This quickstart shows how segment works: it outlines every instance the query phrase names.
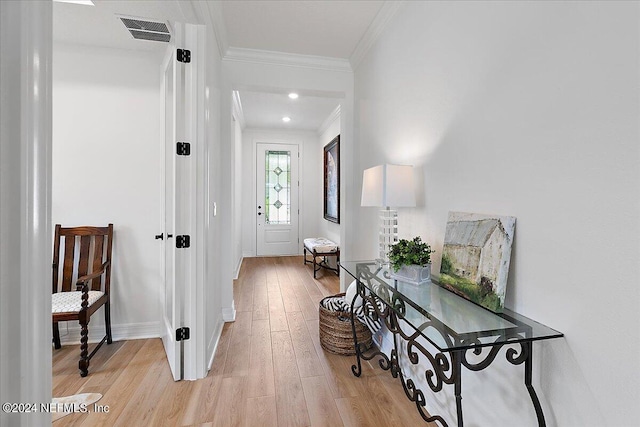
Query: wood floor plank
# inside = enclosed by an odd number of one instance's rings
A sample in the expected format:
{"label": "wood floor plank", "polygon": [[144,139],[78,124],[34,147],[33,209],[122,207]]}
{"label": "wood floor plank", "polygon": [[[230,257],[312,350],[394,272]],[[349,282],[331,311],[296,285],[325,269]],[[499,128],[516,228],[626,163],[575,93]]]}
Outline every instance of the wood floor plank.
{"label": "wood floor plank", "polygon": [[307,324],[301,312],[292,312],[287,314],[289,329],[296,357],[296,361],[298,366],[298,370],[301,378],[323,375],[323,370],[315,350],[312,339],[307,328]]}
{"label": "wood floor plank", "polygon": [[249,342],[251,333],[252,316],[252,312],[249,311],[245,312],[237,312],[230,340],[229,347],[227,353],[233,357],[227,357],[224,369],[224,376],[245,376],[249,373],[250,350]]}
{"label": "wood floor plank", "polygon": [[222,379],[220,396],[216,403],[214,414],[214,418],[212,422],[213,426],[228,427],[244,426],[244,412],[246,408],[246,378],[242,377],[230,377]]}
{"label": "wood floor plank", "polygon": [[155,417],[156,408],[161,399],[165,389],[174,381],[169,366],[164,358],[158,357],[150,367],[147,374],[138,386],[131,399],[114,424],[116,426],[145,425],[152,425]]}
{"label": "wood floor plank", "polygon": [[268,266],[267,275],[267,283],[266,281],[269,306],[269,315],[271,331],[287,331],[288,328],[284,306],[275,265],[272,261]]}
{"label": "wood floor plank", "polygon": [[314,377],[309,377],[301,379],[308,411],[311,422],[311,426],[316,427],[333,427],[343,425],[342,420],[335,402],[324,376],[318,376]]}
{"label": "wood floor plank", "polygon": [[184,410],[188,405],[189,400],[197,384],[193,381],[179,381],[172,383],[172,387],[165,389],[157,403],[159,407],[149,425],[158,426],[168,426],[166,427],[181,425],[181,420],[184,414]]}
{"label": "wood floor plank", "polygon": [[253,306],[253,319],[258,320],[269,319],[269,304],[267,288],[266,281],[266,277],[263,273],[259,275],[255,275],[255,278],[253,282],[254,291]]}
{"label": "wood floor plank", "polygon": [[[126,408],[126,404],[132,397],[137,390],[138,385],[142,382],[147,373],[147,369],[140,369],[141,365],[147,367],[155,361],[159,355],[163,356],[163,351],[162,344],[160,339],[145,340],[142,346],[139,350],[129,362],[126,367],[118,372],[111,386],[103,395],[100,403],[109,406],[109,413],[89,413],[85,415],[82,426],[112,426],[114,422]],[[80,415],[75,413],[73,416]]]}
{"label": "wood floor plank", "polygon": [[275,396],[264,396],[262,397],[253,397],[247,399],[245,414],[245,420],[244,427],[267,426],[277,426],[277,416]]}
{"label": "wood floor plank", "polygon": [[292,281],[292,288],[298,302],[299,307],[306,320],[318,319],[318,304],[314,302],[301,278],[307,273],[303,271],[305,267],[301,265],[297,265],[291,259],[287,264],[288,273]]}
{"label": "wood floor plank", "polygon": [[291,278],[286,267],[288,262],[288,257],[282,257],[276,260],[278,280],[284,307],[286,312],[299,312],[300,308],[292,283],[295,278]]}
{"label": "wood floor plank", "polygon": [[230,322],[224,324],[222,330],[221,334],[213,361],[208,375],[222,375],[224,372],[226,361],[228,357],[228,350],[231,339],[232,332],[234,323]]}
{"label": "wood floor plank", "polygon": [[250,355],[250,364],[247,382],[247,397],[252,398],[266,396],[273,396],[275,393],[275,386],[271,336],[269,320],[253,320],[251,340],[250,344],[251,348]]}
{"label": "wood floor plank", "polygon": [[308,426],[310,423],[302,386],[298,372],[292,343],[288,331],[277,331],[272,333],[272,346],[275,378],[276,400],[276,404],[278,419],[278,426]]}
{"label": "wood floor plank", "polygon": [[203,379],[196,381],[192,394],[182,419],[182,425],[200,425],[204,423],[213,423],[217,407],[217,403],[224,392],[221,388],[223,377],[219,375],[210,375]]}

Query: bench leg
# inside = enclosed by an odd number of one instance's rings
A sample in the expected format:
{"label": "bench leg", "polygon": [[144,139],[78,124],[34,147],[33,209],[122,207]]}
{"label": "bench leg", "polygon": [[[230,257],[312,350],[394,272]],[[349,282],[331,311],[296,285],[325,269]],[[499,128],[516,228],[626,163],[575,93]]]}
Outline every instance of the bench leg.
{"label": "bench leg", "polygon": [[316,275],[317,271],[316,266],[317,254],[314,249],[312,256],[313,256],[313,265],[314,275],[314,279],[316,279]]}

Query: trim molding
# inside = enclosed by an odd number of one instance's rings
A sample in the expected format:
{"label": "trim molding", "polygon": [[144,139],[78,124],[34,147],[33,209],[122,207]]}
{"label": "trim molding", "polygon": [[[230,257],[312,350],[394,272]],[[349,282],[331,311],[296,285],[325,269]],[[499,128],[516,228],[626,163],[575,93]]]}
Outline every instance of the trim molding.
{"label": "trim molding", "polygon": [[209,19],[212,25],[215,36],[220,57],[223,58],[228,50],[228,44],[226,27],[224,22],[222,8],[219,2],[214,2],[206,1],[208,2],[203,2]]}
{"label": "trim molding", "polygon": [[242,105],[239,92],[236,90],[232,90],[232,109],[234,114],[242,129],[244,130],[246,126],[246,122],[245,119]]}
{"label": "trim molding", "polygon": [[219,316],[216,323],[217,326],[216,329],[212,335],[207,347],[207,354],[209,354],[209,360],[207,366],[207,372],[210,371],[214,360],[215,356],[220,340],[223,326],[224,322],[221,316]]}
{"label": "trim molding", "polygon": [[224,322],[234,322],[235,320],[236,315],[235,304],[233,300],[231,306],[232,307],[223,308],[222,311],[222,317]]}
{"label": "trim molding", "polygon": [[239,276],[239,274],[243,261],[244,257],[241,256],[238,260],[234,275],[234,280],[237,280]]}
{"label": "trim molding", "polygon": [[263,64],[317,69],[342,72],[351,72],[353,71],[349,61],[345,59],[310,55],[293,54],[289,53],[261,50],[229,47],[223,57],[223,61],[245,62]]}
{"label": "trim molding", "polygon": [[340,118],[340,111],[341,107],[339,104],[329,115],[323,122],[317,130],[318,135],[322,135],[330,126],[330,125],[334,123],[334,121]]}
{"label": "trim molding", "polygon": [[[135,323],[112,325],[112,335],[114,341],[155,338],[161,338],[162,334],[162,322],[147,322],[145,323]],[[63,322],[60,326],[61,331],[61,344],[80,344],[80,326],[69,327],[67,334]],[[104,324],[99,324],[95,323],[89,330],[89,343],[99,342],[105,336]]]}
{"label": "trim molding", "polygon": [[403,0],[387,0],[383,5],[374,19],[367,29],[351,55],[349,59],[352,70],[355,71],[367,53],[379,37],[397,11],[406,2]]}

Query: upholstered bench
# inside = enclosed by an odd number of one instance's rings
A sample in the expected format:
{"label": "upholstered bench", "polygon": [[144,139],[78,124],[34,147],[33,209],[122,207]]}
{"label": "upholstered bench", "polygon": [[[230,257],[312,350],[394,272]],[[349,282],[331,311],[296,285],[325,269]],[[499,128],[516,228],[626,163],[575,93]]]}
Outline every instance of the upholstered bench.
{"label": "upholstered bench", "polygon": [[[322,268],[333,271],[339,276],[339,267],[333,268],[328,264],[327,257],[336,257],[336,264],[339,263],[340,257],[340,250],[338,245],[332,241],[328,239],[320,237],[321,238],[310,238],[304,239],[303,252],[304,250],[304,264],[311,263],[313,264],[314,274],[314,278],[316,278],[316,273]],[[309,251],[312,257],[312,261],[307,259],[307,251]],[[320,262],[317,261],[317,258],[322,258]]]}

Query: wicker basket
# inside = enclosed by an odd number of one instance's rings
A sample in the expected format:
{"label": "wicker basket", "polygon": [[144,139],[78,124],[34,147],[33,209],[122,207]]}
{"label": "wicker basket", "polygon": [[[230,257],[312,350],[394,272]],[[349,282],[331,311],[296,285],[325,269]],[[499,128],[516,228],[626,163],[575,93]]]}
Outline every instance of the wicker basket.
{"label": "wicker basket", "polygon": [[[351,355],[355,354],[353,335],[351,323],[351,313],[342,311],[331,311],[323,307],[321,300],[319,307],[319,334],[321,346],[327,351],[335,354],[344,355]],[[356,336],[363,349],[371,347],[372,339],[371,333],[367,326],[358,321],[355,322]],[[345,296],[344,292],[334,296],[336,297]]]}

